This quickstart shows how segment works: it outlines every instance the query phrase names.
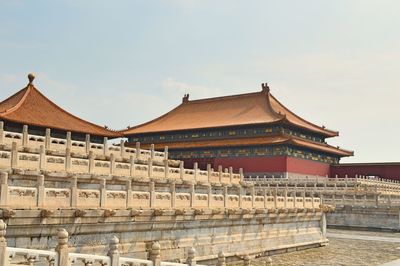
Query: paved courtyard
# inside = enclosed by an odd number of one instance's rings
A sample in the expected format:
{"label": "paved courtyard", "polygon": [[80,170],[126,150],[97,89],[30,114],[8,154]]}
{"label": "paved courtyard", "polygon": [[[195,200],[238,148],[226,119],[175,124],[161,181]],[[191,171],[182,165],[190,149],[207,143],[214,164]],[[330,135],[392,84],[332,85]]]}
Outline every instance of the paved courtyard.
{"label": "paved courtyard", "polygon": [[[275,255],[271,257],[273,261],[273,266],[285,266],[289,265],[298,266],[302,266],[327,265],[325,266],[342,265],[356,266],[361,265],[381,265],[385,263],[392,262],[390,265],[400,265],[400,233],[359,231],[337,230],[328,230],[328,237],[330,241],[329,245],[325,247],[300,251],[291,253]],[[265,258],[261,258],[251,262],[251,265],[265,265]]]}

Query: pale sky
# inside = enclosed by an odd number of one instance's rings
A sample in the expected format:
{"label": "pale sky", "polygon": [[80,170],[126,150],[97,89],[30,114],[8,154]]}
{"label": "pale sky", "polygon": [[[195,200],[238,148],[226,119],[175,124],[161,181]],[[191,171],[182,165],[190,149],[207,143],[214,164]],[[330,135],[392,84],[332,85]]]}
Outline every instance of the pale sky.
{"label": "pale sky", "polygon": [[160,1],[16,1],[0,0],[0,100],[4,99],[27,84],[27,73],[36,72],[35,85],[49,98],[65,109],[89,121],[116,129],[144,122],[163,114],[180,103],[183,94],[190,93],[191,99],[260,91],[262,82],[268,82],[273,95],[294,112],[312,122],[339,131],[341,136],[327,140],[331,144],[355,151],[355,156],[341,162],[373,162],[400,161],[400,82],[400,1],[378,0],[343,1],[339,0],[275,1],[206,1],[182,0]]}

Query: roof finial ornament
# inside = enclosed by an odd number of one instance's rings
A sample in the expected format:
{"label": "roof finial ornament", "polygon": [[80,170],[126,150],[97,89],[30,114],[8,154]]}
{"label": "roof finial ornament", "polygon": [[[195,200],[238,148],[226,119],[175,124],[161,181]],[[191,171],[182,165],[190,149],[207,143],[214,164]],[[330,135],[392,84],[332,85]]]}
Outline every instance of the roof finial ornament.
{"label": "roof finial ornament", "polygon": [[29,84],[30,86],[35,78],[35,75],[33,73],[29,73],[28,76]]}
{"label": "roof finial ornament", "polygon": [[189,101],[189,94],[184,94],[183,98],[182,99],[182,103],[185,103]]}
{"label": "roof finial ornament", "polygon": [[264,92],[269,93],[270,89],[268,85],[268,83],[264,83],[260,84],[262,85],[262,92]]}

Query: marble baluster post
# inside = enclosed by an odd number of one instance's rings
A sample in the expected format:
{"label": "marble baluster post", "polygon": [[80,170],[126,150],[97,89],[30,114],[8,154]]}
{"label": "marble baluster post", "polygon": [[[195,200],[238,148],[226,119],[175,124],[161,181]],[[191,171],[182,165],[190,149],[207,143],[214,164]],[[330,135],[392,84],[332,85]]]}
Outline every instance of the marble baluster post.
{"label": "marble baluster post", "polygon": [[109,138],[105,137],[103,139],[103,155],[105,156],[109,156],[109,150],[108,143],[108,139]]}
{"label": "marble baluster post", "polygon": [[45,205],[45,192],[44,179],[44,175],[39,175],[37,179],[37,206],[40,207],[44,207]]}
{"label": "marble baluster post", "polygon": [[8,202],[8,194],[9,196],[8,187],[8,179],[9,173],[7,172],[0,172],[0,206],[4,207],[7,206]]}
{"label": "marble baluster post", "polygon": [[66,149],[70,149],[71,151],[72,145],[71,132],[67,132],[66,135]]}
{"label": "marble baluster post", "polygon": [[101,208],[105,208],[106,204],[107,195],[106,186],[106,179],[104,178],[103,177],[100,181],[100,206]]}
{"label": "marble baluster post", "polygon": [[161,259],[160,252],[161,248],[159,243],[158,242],[154,242],[151,247],[149,259],[153,262],[153,266],[161,266]]}
{"label": "marble baluster post", "polygon": [[153,176],[153,160],[150,158],[149,157],[147,161],[148,171],[148,178],[152,178]]}
{"label": "marble baluster post", "polygon": [[164,149],[164,160],[168,160],[169,156],[168,150],[168,146],[165,146]]}
{"label": "marble baluster post", "polygon": [[71,199],[70,203],[72,208],[76,208],[78,204],[78,180],[76,176],[74,176],[71,178],[70,185],[71,196],[70,201]]}
{"label": "marble baluster post", "polygon": [[227,208],[228,206],[228,189],[227,185],[224,185],[223,188],[224,204],[224,208]]}
{"label": "marble baluster post", "polygon": [[122,138],[121,140],[120,143],[120,156],[121,158],[125,158],[125,153],[126,155],[125,148],[125,142]]}
{"label": "marble baluster post", "polygon": [[219,182],[222,183],[222,177],[223,173],[222,166],[220,165],[218,165],[218,170]]}
{"label": "marble baluster post", "polygon": [[150,147],[150,157],[153,161],[154,160],[155,154],[155,148],[154,144],[151,144]]}
{"label": "marble baluster post", "polygon": [[210,184],[208,184],[207,187],[208,201],[208,205],[207,203],[208,208],[211,208],[212,198],[212,188]]}
{"label": "marble baluster post", "polygon": [[16,168],[18,165],[18,151],[17,144],[16,142],[12,142],[11,153],[11,168]]}
{"label": "marble baluster post", "polygon": [[135,164],[135,160],[133,155],[131,155],[130,158],[130,177],[134,177],[135,175],[135,166],[136,168]]}
{"label": "marble baluster post", "polygon": [[195,205],[195,185],[196,184],[192,183],[190,185],[190,206],[192,209]]}
{"label": "marble baluster post", "polygon": [[3,144],[4,140],[4,122],[2,121],[0,121],[0,144]]}
{"label": "marble baluster post", "polygon": [[24,147],[28,147],[29,143],[28,130],[28,125],[23,125],[22,134],[22,146]]}
{"label": "marble baluster post", "polygon": [[110,258],[111,261],[110,266],[120,266],[119,260],[120,262],[119,244],[119,239],[115,236],[114,235],[109,244],[109,250],[107,254]]}
{"label": "marble baluster post", "polygon": [[86,154],[89,154],[90,150],[91,143],[91,139],[89,138],[91,138],[90,134],[86,134],[85,138],[85,142]]}
{"label": "marble baluster post", "polygon": [[8,266],[9,264],[9,255],[7,251],[7,245],[6,234],[7,224],[2,220],[0,220],[0,266]]}
{"label": "marble baluster post", "polygon": [[70,172],[71,168],[71,153],[70,149],[66,149],[65,167],[65,171],[68,172]]}
{"label": "marble baluster post", "polygon": [[156,182],[152,181],[150,182],[149,183],[150,200],[150,207],[153,208],[155,207],[155,183]]}
{"label": "marble baluster post", "polygon": [[110,155],[110,175],[114,175],[115,173],[115,157],[113,153]]}
{"label": "marble baluster post", "polygon": [[198,164],[199,163],[195,162],[193,167],[194,171],[194,181],[197,182],[198,180]]}
{"label": "marble baluster post", "polygon": [[56,250],[58,254],[58,263],[55,265],[60,266],[69,266],[70,264],[69,254],[68,247],[68,239],[69,235],[67,231],[66,230],[62,228],[63,229],[59,229],[57,235],[57,240],[58,244],[56,248]]}
{"label": "marble baluster post", "polygon": [[211,183],[211,171],[212,173],[211,168],[211,164],[207,164],[207,169],[208,183]]}
{"label": "marble baluster post", "polygon": [[164,175],[165,179],[168,179],[169,177],[169,165],[168,160],[165,160],[164,158]]}
{"label": "marble baluster post", "polygon": [[171,207],[174,208],[176,207],[176,185],[175,180],[171,180],[170,186],[171,200]]}
{"label": "marble baluster post", "polygon": [[135,155],[136,153],[136,159],[140,159],[141,155],[141,153],[140,142],[136,142]]}
{"label": "marble baluster post", "polygon": [[39,169],[43,171],[44,170],[46,169],[46,154],[45,147],[44,145],[40,145],[39,152]]}
{"label": "marble baluster post", "polygon": [[132,184],[131,180],[127,180],[125,184],[125,188],[127,193],[126,200],[126,208],[130,208],[131,207],[133,203],[132,192]]}
{"label": "marble baluster post", "polygon": [[93,151],[90,151],[88,156],[89,164],[89,173],[92,174],[94,173],[95,167],[94,156]]}
{"label": "marble baluster post", "polygon": [[184,166],[184,162],[182,161],[180,161],[179,170],[180,175],[180,179],[183,180],[184,178],[184,172],[185,174]]}
{"label": "marble baluster post", "polygon": [[50,150],[51,148],[51,130],[50,128],[46,128],[45,133],[45,146],[46,150]]}

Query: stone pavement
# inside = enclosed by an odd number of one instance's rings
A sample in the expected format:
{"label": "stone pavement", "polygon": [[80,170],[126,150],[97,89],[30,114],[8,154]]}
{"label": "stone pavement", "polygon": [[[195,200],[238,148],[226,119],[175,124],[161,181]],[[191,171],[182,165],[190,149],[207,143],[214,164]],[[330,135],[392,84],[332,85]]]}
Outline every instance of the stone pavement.
{"label": "stone pavement", "polygon": [[[340,230],[334,230],[330,229],[328,232],[328,237],[330,241],[329,245],[321,248],[304,250],[291,253],[275,255],[271,256],[274,266],[334,266],[338,265],[343,266],[362,266],[367,265],[369,266],[380,265],[391,262],[388,266],[400,265],[400,233],[360,231]],[[266,258],[261,258],[251,261],[251,265],[265,265]]]}

